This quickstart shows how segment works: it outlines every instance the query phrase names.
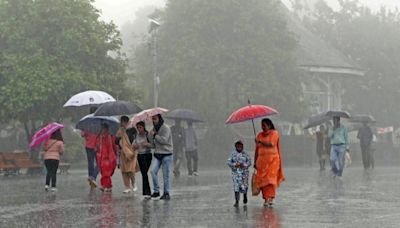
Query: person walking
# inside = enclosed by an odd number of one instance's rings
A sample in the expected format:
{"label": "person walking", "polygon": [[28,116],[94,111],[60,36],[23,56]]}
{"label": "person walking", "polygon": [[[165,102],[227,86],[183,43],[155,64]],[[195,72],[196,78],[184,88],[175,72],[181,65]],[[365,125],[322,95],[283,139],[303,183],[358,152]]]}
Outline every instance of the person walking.
{"label": "person walking", "polygon": [[101,176],[101,186],[100,190],[106,192],[112,192],[112,180],[111,178],[114,173],[116,166],[116,153],[117,149],[115,143],[115,137],[109,133],[109,126],[105,123],[101,124],[102,129],[100,133],[97,138],[96,143],[96,154]]}
{"label": "person walking", "polygon": [[138,133],[133,145],[136,150],[137,148],[138,154],[138,160],[141,173],[142,177],[142,193],[145,199],[150,199],[151,197],[151,190],[149,182],[148,173],[149,169],[151,165],[152,159],[151,149],[152,145],[152,140],[149,136],[145,126],[145,123],[141,121],[136,124],[136,126]]}
{"label": "person walking", "polygon": [[[96,181],[99,171],[96,158],[96,141],[97,135],[86,131],[81,131],[81,135],[85,140],[85,148],[87,157],[88,167],[88,179],[89,186],[93,189],[97,187]],[[95,107],[91,107],[90,110],[90,114],[94,113],[95,112],[97,108]]]}
{"label": "person walking", "polygon": [[244,151],[244,146],[242,141],[238,140],[235,144],[235,150],[231,154],[228,160],[228,166],[231,168],[235,199],[234,207],[238,207],[240,198],[240,193],[244,194],[243,195],[243,203],[246,205],[248,201],[247,197],[249,177],[249,168],[251,165],[251,159],[248,153]]}
{"label": "person walking", "polygon": [[193,126],[192,122],[188,122],[188,126],[185,130],[184,134],[185,138],[185,150],[187,163],[188,175],[190,176],[195,175],[193,176],[198,176],[198,142],[196,133],[193,127]]}
{"label": "person walking", "polygon": [[360,128],[358,132],[357,137],[360,141],[360,145],[362,154],[362,158],[364,169],[374,168],[373,167],[373,160],[374,160],[371,148],[371,146],[373,139],[373,134],[372,130],[365,121],[362,127]]}
{"label": "person walking", "polygon": [[264,201],[264,207],[273,207],[273,201],[276,196],[276,190],[279,186],[281,182],[285,180],[283,172],[281,155],[280,150],[279,133],[275,128],[273,123],[270,119],[266,118],[262,120],[261,125],[262,131],[258,134],[256,138],[255,163],[256,174],[255,179],[256,187],[261,190]]}
{"label": "person walking", "polygon": [[317,155],[319,159],[320,169],[321,171],[325,170],[325,163],[329,156],[329,150],[328,135],[324,125],[320,125],[319,129],[320,130],[316,132],[316,149]]}
{"label": "person walking", "polygon": [[180,166],[182,162],[183,158],[184,146],[184,129],[181,124],[181,120],[177,119],[176,121],[175,119],[175,125],[171,127],[172,138],[173,142],[174,158],[174,170],[173,172],[175,177],[179,177],[180,175]]}
{"label": "person walking", "polygon": [[125,189],[123,192],[125,194],[138,190],[135,184],[135,177],[137,162],[137,152],[134,148],[132,144],[135,138],[136,132],[130,129],[126,129],[129,123],[129,116],[121,116],[120,121],[121,126],[117,134],[116,139],[116,144],[119,145],[120,151],[120,168]]}
{"label": "person walking", "polygon": [[45,190],[48,191],[51,184],[51,189],[49,189],[53,192],[57,192],[56,183],[56,179],[58,167],[59,165],[60,157],[64,152],[64,141],[61,132],[61,130],[57,130],[51,135],[50,139],[46,140],[44,144],[44,161],[47,172],[46,175]]}
{"label": "person walking", "polygon": [[158,173],[160,168],[162,167],[164,187],[164,192],[160,199],[163,200],[170,200],[170,174],[172,166],[173,158],[173,146],[171,130],[168,126],[164,124],[164,120],[160,114],[152,116],[152,120],[154,127],[150,132],[150,136],[153,137],[155,149],[154,154],[155,159],[153,163],[151,172],[153,183],[154,192],[151,196],[152,198],[156,198],[160,196],[160,189],[158,181]]}
{"label": "person walking", "polygon": [[348,136],[348,132],[346,128],[340,123],[340,117],[333,117],[333,123],[334,123],[333,127],[329,128],[328,136],[330,140],[331,145],[330,158],[331,167],[333,175],[333,177],[342,177],[343,172],[345,163],[345,153],[349,148]]}

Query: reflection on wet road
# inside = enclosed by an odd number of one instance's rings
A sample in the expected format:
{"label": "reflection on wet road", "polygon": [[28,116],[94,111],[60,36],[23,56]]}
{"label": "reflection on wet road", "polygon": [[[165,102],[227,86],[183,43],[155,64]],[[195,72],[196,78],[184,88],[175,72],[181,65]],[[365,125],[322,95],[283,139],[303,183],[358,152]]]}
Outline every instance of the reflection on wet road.
{"label": "reflection on wet road", "polygon": [[[366,172],[360,168],[352,167],[347,170],[342,180],[332,179],[328,171],[321,173],[315,169],[295,168],[286,168],[287,180],[278,191],[278,198],[273,209],[264,208],[260,197],[251,197],[247,206],[233,207],[233,195],[229,170],[217,171],[205,171],[197,178],[183,176],[173,181],[172,201],[146,200],[142,198],[140,190],[136,194],[122,195],[122,179],[118,173],[113,177],[114,185],[113,193],[102,193],[98,191],[91,191],[87,188],[84,171],[77,171],[67,176],[59,176],[58,190],[56,194],[43,192],[43,177],[24,177],[8,178],[0,177],[0,227],[193,227],[347,227],[398,227],[400,220],[399,168],[379,168]],[[141,190],[141,181],[137,184]]]}

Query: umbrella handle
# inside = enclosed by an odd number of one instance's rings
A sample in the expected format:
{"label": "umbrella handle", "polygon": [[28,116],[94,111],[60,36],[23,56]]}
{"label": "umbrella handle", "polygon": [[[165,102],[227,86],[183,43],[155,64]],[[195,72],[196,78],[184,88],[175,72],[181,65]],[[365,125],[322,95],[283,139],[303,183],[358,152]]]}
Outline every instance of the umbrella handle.
{"label": "umbrella handle", "polygon": [[256,132],[253,118],[252,121],[254,135],[256,138]]}

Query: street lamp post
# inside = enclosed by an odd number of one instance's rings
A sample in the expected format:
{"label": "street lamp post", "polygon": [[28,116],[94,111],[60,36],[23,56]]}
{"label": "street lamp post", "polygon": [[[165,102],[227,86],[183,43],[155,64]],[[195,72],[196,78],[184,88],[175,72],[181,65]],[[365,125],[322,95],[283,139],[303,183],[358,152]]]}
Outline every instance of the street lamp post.
{"label": "street lamp post", "polygon": [[158,75],[157,58],[157,34],[160,23],[153,19],[151,18],[149,19],[150,23],[150,27],[149,32],[151,33],[152,37],[152,43],[153,67],[153,83],[154,101],[154,107],[158,107],[159,92],[159,88],[160,80]]}

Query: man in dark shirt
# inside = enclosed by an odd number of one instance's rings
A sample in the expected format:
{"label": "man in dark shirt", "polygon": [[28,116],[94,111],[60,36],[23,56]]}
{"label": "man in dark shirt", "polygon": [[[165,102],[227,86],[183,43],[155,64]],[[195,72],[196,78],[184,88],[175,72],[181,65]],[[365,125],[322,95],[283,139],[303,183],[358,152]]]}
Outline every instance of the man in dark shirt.
{"label": "man in dark shirt", "polygon": [[360,141],[360,144],[362,155],[363,164],[365,169],[372,168],[373,168],[373,157],[371,149],[371,145],[373,138],[373,134],[371,128],[366,124],[368,123],[364,122],[362,127],[359,129],[357,137]]}
{"label": "man in dark shirt", "polygon": [[171,129],[174,151],[174,160],[173,158],[174,164],[174,170],[173,172],[175,177],[178,177],[180,174],[180,166],[182,162],[183,157],[184,141],[184,129],[181,125],[181,120],[175,120],[175,125],[171,127]]}

